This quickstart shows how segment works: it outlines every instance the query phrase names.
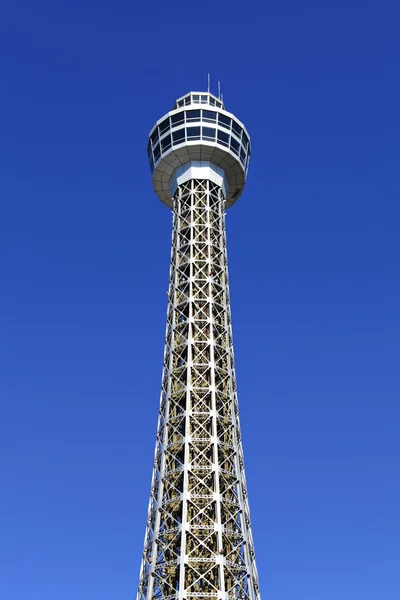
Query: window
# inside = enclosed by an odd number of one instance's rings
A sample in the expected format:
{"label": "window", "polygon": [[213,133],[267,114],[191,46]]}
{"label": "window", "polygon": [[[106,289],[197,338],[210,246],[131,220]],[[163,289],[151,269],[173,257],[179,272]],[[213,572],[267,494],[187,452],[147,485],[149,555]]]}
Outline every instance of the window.
{"label": "window", "polygon": [[245,165],[246,152],[245,151],[243,147],[244,146],[241,146],[240,151],[240,156],[242,164]]}
{"label": "window", "polygon": [[187,122],[196,121],[200,121],[200,110],[188,110],[190,111],[186,111],[186,120]]}
{"label": "window", "polygon": [[200,127],[188,127],[187,130],[187,137],[188,141],[199,140],[200,140]]}
{"label": "window", "polygon": [[205,127],[203,125],[202,130],[202,136],[204,140],[215,141],[216,134],[216,130],[215,128]]}
{"label": "window", "polygon": [[191,103],[190,96],[187,96],[184,100],[184,105],[186,106],[190,104]]}
{"label": "window", "polygon": [[210,97],[210,104],[213,106],[217,105],[216,104],[216,100],[214,98]]}
{"label": "window", "polygon": [[230,129],[231,125],[231,119],[228,117],[222,114],[218,114],[218,119],[219,125],[220,125],[229,129]]}
{"label": "window", "polygon": [[184,123],[184,112],[181,112],[171,116],[171,126],[174,127],[180,124]]}
{"label": "window", "polygon": [[201,95],[201,103],[204,104],[208,104],[208,99],[206,95]]}
{"label": "window", "polygon": [[217,135],[218,142],[226,146],[229,146],[229,138],[230,136],[226,132],[218,130]]}
{"label": "window", "polygon": [[173,140],[173,144],[179,144],[185,141],[185,130],[186,129],[182,128],[175,131],[173,131],[172,136]]}
{"label": "window", "polygon": [[215,123],[216,121],[216,112],[207,110],[204,110],[202,111],[203,121],[208,122]]}
{"label": "window", "polygon": [[169,118],[167,118],[159,125],[160,135],[161,135],[166,132],[169,128],[170,126],[169,122]]}
{"label": "window", "polygon": [[239,147],[240,145],[238,141],[232,136],[231,135],[230,147],[238,156],[239,152]]}
{"label": "window", "polygon": [[163,152],[167,150],[171,147],[171,136],[172,135],[168,134],[161,140],[161,144],[162,150]]}
{"label": "window", "polygon": [[158,130],[157,126],[151,136],[151,140],[153,144],[153,148],[156,143],[157,143],[158,137]]}
{"label": "window", "polygon": [[154,148],[153,153],[154,151],[154,158],[156,162],[159,159],[160,155],[160,147],[158,143]]}
{"label": "window", "polygon": [[199,95],[193,95],[192,98],[193,103],[198,103],[200,102],[200,98]]}
{"label": "window", "polygon": [[150,160],[151,173],[152,171],[153,173],[154,167],[154,163],[152,155],[149,160]]}
{"label": "window", "polygon": [[147,152],[149,160],[150,160],[151,156],[152,158],[152,153],[150,139],[147,146]]}
{"label": "window", "polygon": [[240,141],[242,129],[235,121],[232,121],[232,130],[238,137]]}
{"label": "window", "polygon": [[249,143],[248,137],[247,136],[243,130],[242,138],[242,142],[245,148],[246,150]]}

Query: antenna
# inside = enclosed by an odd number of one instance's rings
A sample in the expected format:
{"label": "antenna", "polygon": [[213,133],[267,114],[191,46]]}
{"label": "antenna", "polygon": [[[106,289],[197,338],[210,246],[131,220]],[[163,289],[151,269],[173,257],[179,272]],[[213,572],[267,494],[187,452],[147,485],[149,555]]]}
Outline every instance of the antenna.
{"label": "antenna", "polygon": [[218,81],[218,99],[220,99],[221,89],[220,81]]}
{"label": "antenna", "polygon": [[208,73],[208,93],[210,93],[210,73]]}

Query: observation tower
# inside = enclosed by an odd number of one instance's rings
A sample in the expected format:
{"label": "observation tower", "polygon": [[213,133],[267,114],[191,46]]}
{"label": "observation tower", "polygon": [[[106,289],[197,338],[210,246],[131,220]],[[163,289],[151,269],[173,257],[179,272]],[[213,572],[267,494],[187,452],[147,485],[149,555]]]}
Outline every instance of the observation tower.
{"label": "observation tower", "polygon": [[226,248],[225,211],[240,197],[245,184],[250,154],[250,140],[244,125],[232,114],[226,111],[223,102],[211,93],[192,92],[177,100],[173,109],[158,121],[151,131],[147,148],[155,192],[163,203],[173,210],[173,226],[166,334],[161,394],[151,490],[137,600],[172,600],[208,598],[218,600],[260,600],[259,588],[250,520],[239,420],[232,337]]}

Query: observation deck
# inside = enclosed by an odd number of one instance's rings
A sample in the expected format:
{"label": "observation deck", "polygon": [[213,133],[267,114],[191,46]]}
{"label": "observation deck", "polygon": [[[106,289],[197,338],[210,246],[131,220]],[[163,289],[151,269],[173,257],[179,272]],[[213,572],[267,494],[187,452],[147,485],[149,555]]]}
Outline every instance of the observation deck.
{"label": "observation deck", "polygon": [[249,135],[245,127],[233,114],[226,111],[222,100],[208,92],[190,92],[177,100],[172,111],[163,116],[150,131],[147,149],[148,157],[153,178],[153,187],[160,200],[169,207],[173,207],[173,196],[178,185],[191,178],[201,178],[206,168],[210,179],[222,186],[227,209],[238,199],[244,189],[248,168],[251,148]]}

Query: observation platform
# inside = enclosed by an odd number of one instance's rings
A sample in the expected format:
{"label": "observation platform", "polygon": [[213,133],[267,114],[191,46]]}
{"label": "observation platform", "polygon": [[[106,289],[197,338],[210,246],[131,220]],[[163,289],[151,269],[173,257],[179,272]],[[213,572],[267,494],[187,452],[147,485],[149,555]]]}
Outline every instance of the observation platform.
{"label": "observation platform", "polygon": [[186,172],[188,178],[192,169],[207,168],[212,170],[214,174],[211,179],[222,175],[227,209],[240,197],[244,187],[248,169],[251,148],[249,135],[245,127],[233,114],[226,111],[222,100],[210,93],[198,92],[190,92],[176,101],[173,109],[158,121],[150,132],[147,150],[150,167],[152,172],[154,189],[161,201],[171,208],[173,207],[173,196],[179,183],[178,176]]}

